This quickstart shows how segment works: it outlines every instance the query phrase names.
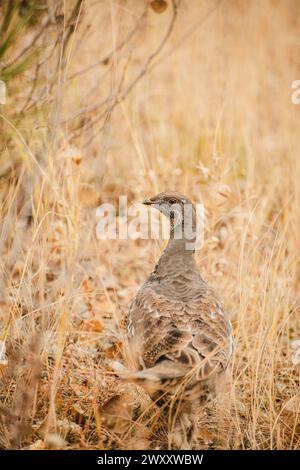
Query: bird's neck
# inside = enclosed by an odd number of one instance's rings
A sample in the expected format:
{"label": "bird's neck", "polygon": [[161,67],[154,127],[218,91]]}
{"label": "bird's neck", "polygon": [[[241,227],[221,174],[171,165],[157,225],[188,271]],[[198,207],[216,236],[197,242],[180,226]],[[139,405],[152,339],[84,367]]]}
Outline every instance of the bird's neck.
{"label": "bird's neck", "polygon": [[171,237],[155,268],[155,274],[159,276],[162,275],[166,275],[174,270],[178,273],[182,272],[186,272],[188,270],[197,270],[194,253],[194,249],[188,249],[187,247],[192,247],[191,242],[183,238],[179,239],[173,238]]}
{"label": "bird's neck", "polygon": [[[198,270],[196,265],[194,253],[195,253],[196,239],[196,217],[194,207],[191,214],[185,214],[182,224],[174,226],[174,219],[170,219],[170,238],[168,243],[157,264],[153,273],[155,276],[162,277],[170,275],[175,272],[178,275],[190,272],[194,273],[197,278],[198,274]],[[189,230],[190,226],[192,230]]]}

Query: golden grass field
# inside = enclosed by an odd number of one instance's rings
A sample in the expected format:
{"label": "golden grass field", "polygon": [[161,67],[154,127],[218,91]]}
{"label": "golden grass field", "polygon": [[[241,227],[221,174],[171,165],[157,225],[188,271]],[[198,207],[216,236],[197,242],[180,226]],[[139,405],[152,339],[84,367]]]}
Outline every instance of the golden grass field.
{"label": "golden grass field", "polygon": [[[298,0],[224,0],[218,3],[206,0],[182,0],[172,24],[172,4],[159,14],[142,0],[83,1],[64,60],[58,63],[57,79],[43,99],[45,105],[18,123],[13,112],[23,105],[30,82],[30,71],[19,75],[8,88],[7,104],[0,106],[0,139],[9,134],[10,146],[1,147],[0,164],[1,223],[0,242],[1,255],[0,306],[1,448],[129,449],[138,448],[167,448],[166,424],[159,419],[159,410],[140,387],[117,378],[110,361],[122,362],[122,322],[131,299],[151,271],[166,241],[160,240],[96,240],[96,207],[105,201],[117,205],[119,196],[124,194],[132,204],[165,189],[178,190],[206,206],[205,245],[195,254],[203,277],[219,291],[233,324],[235,347],[230,369],[230,396],[222,421],[218,421],[214,400],[199,410],[199,449],[300,449],[300,157],[300,106],[291,103],[292,82],[300,77],[299,41],[300,13]],[[42,64],[42,75],[46,83],[57,64],[53,56]],[[171,24],[172,29],[160,51],[151,58]],[[26,40],[25,31],[13,48],[16,53]],[[55,40],[55,29],[47,34],[45,47]],[[142,78],[133,83],[150,56]],[[138,20],[141,24],[128,40],[128,35]]]}

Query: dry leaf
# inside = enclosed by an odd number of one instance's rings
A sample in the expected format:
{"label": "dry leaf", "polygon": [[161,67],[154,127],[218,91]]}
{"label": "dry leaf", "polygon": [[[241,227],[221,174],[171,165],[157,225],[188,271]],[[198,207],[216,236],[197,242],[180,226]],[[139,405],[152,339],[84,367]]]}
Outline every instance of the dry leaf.
{"label": "dry leaf", "polygon": [[93,312],[97,312],[98,314],[103,316],[107,316],[107,314],[111,314],[112,310],[112,308],[109,304],[107,300],[95,300],[94,299],[92,308]]}
{"label": "dry leaf", "polygon": [[207,443],[210,443],[214,441],[215,437],[209,430],[203,428],[198,430],[197,435],[198,438],[201,439]]}
{"label": "dry leaf", "polygon": [[82,429],[78,424],[71,421],[65,418],[57,421],[57,425],[60,435],[64,436],[65,440],[70,435],[74,438],[78,438],[82,436]]}
{"label": "dry leaf", "polygon": [[72,407],[76,412],[77,414],[78,412],[78,415],[85,417],[87,413],[86,412],[82,407],[79,402],[77,402],[73,404]]}
{"label": "dry leaf", "polygon": [[81,163],[83,157],[79,149],[75,147],[68,147],[64,152],[60,154],[60,158],[65,159],[70,159],[75,163],[78,165]]}
{"label": "dry leaf", "polygon": [[2,373],[4,368],[5,369],[8,364],[8,361],[6,355],[6,348],[5,343],[4,341],[0,341],[0,370]]}
{"label": "dry leaf", "polygon": [[44,450],[45,448],[45,443],[40,439],[34,442],[34,443],[27,447],[28,450]]}
{"label": "dry leaf", "polygon": [[92,292],[92,288],[89,286],[88,281],[86,278],[84,281],[83,279],[82,286],[82,290],[83,290],[88,293]]}
{"label": "dry leaf", "polygon": [[103,326],[101,322],[97,319],[96,318],[89,320],[85,320],[83,321],[80,329],[81,329],[81,331],[93,332],[97,332],[98,333],[103,331]]}
{"label": "dry leaf", "polygon": [[294,413],[300,414],[300,396],[295,396],[288,400],[284,405],[284,410]]}
{"label": "dry leaf", "polygon": [[122,347],[122,342],[115,342],[112,346],[108,347],[105,351],[105,355],[107,359],[113,359],[120,356],[121,355]]}
{"label": "dry leaf", "polygon": [[89,186],[83,186],[79,188],[78,194],[78,198],[80,202],[84,207],[89,208],[96,207],[98,206],[100,202],[100,198],[98,193],[93,187]]}
{"label": "dry leaf", "polygon": [[300,339],[296,339],[298,340],[293,340],[291,343],[291,347],[293,350],[293,352],[291,356],[292,364],[295,365],[299,365],[300,363]]}
{"label": "dry leaf", "polygon": [[210,237],[207,241],[207,244],[213,248],[214,248],[218,247],[220,243],[220,239],[216,236],[214,236]]}
{"label": "dry leaf", "polygon": [[160,14],[164,12],[167,9],[168,5],[167,1],[163,0],[153,0],[150,4],[151,7],[155,13]]}

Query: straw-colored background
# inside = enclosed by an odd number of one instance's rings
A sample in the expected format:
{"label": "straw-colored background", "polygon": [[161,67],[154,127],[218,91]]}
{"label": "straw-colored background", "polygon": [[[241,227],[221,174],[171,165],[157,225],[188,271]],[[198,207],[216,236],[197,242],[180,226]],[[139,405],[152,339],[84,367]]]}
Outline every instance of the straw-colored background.
{"label": "straw-colored background", "polygon": [[[14,128],[2,120],[1,131],[10,132],[14,141],[13,154],[1,154],[2,169],[10,168],[10,157],[18,162],[18,179],[10,178],[4,170],[0,183],[2,199],[1,264],[1,332],[6,345],[7,365],[2,356],[1,406],[19,419],[6,420],[1,440],[3,447],[15,446],[38,448],[141,448],[166,446],[166,430],[152,418],[159,414],[142,391],[117,379],[109,365],[111,359],[121,362],[122,337],[121,320],[139,285],[146,279],[165,243],[146,240],[97,241],[95,209],[100,202],[118,203],[118,195],[127,195],[131,203],[166,189],[177,189],[205,205],[207,220],[204,248],[197,253],[197,261],[204,278],[217,288],[232,319],[235,342],[232,370],[230,406],[223,421],[217,423],[213,403],[199,410],[199,447],[246,449],[300,449],[299,345],[300,335],[299,291],[300,205],[300,107],[291,102],[292,82],[300,77],[299,2],[292,0],[221,1],[219,5],[207,0],[181,1],[171,34],[151,65],[159,61],[106,116],[92,127],[75,129],[74,116],[98,118],[103,111],[102,100],[114,96],[121,81],[126,89],[167,31],[172,13],[171,1],[160,15],[149,7],[136,34],[121,50],[117,49],[142,13],[145,3],[137,0],[90,2],[84,2],[65,63],[51,93],[52,100],[46,113],[40,112]],[[104,57],[113,50],[109,62],[84,70]],[[50,60],[44,72],[50,76],[53,65]],[[18,84],[26,87],[26,80],[20,76]],[[5,109],[19,105],[9,100]]]}

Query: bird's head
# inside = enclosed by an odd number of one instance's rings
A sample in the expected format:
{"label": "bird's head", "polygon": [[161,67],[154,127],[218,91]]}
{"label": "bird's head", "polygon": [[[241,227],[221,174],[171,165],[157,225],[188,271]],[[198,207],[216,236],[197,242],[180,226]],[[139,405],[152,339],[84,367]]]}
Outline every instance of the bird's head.
{"label": "bird's head", "polygon": [[194,251],[197,240],[197,215],[195,207],[190,199],[179,192],[173,191],[169,191],[165,192],[162,192],[143,201],[143,204],[155,208],[167,217],[170,223],[170,238],[180,239],[184,239],[188,242],[187,250],[192,250]]}
{"label": "bird's head", "polygon": [[174,191],[168,191],[166,192],[162,192],[150,198],[143,201],[143,204],[151,206],[158,210],[167,217],[170,221],[172,226],[174,227],[179,224],[182,224],[187,213],[187,207],[191,208],[191,215],[194,211],[193,204],[189,198],[178,192]]}
{"label": "bird's head", "polygon": [[143,201],[143,204],[152,206],[168,217],[170,216],[170,214],[176,210],[176,205],[181,211],[186,203],[192,205],[192,202],[187,197],[180,193],[175,191],[169,191],[167,192],[162,192],[154,196]]}

